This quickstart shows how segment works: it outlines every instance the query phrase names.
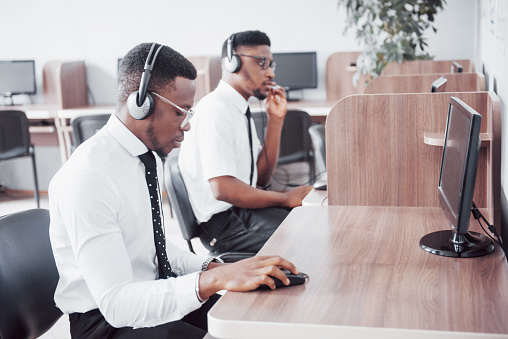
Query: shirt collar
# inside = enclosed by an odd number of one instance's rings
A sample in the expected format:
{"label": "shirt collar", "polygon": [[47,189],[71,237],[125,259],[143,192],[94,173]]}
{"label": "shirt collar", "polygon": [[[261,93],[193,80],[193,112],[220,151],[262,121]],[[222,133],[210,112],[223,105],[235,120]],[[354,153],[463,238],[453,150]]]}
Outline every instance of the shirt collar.
{"label": "shirt collar", "polygon": [[224,94],[227,99],[228,102],[238,108],[238,110],[240,110],[244,115],[246,111],[248,106],[248,103],[240,93],[235,90],[232,86],[223,80],[220,80],[219,84],[217,88]]}
{"label": "shirt collar", "polygon": [[148,151],[148,149],[143,142],[134,135],[120,120],[115,114],[112,114],[106,125],[106,127],[109,132],[115,139],[121,145],[132,155],[136,157]]}

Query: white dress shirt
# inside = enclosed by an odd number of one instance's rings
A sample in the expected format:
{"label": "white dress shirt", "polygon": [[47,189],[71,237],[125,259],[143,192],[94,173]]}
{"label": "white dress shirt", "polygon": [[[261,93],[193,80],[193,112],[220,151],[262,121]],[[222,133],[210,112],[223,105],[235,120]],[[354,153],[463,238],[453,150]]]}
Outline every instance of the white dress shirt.
{"label": "white dress shirt", "polygon": [[[177,247],[167,239],[167,255],[173,271],[177,274],[177,278],[157,280],[158,266],[155,251],[150,201],[145,176],[145,168],[137,156],[146,152],[148,148],[125,127],[116,116],[112,115],[105,127],[79,147],[52,179],[49,188],[50,218],[50,238],[60,278],[55,294],[56,305],[65,313],[84,312],[98,308],[110,324],[115,327],[150,327],[180,319],[187,314],[201,306],[195,292],[195,281],[204,259]],[[156,156],[159,182],[162,182],[163,171],[160,158]]]}
{"label": "white dress shirt", "polygon": [[[247,123],[245,114],[249,103],[232,87],[227,83],[221,80],[217,88],[199,101],[195,108],[196,113],[191,122],[191,129],[186,134],[179,155],[179,166],[188,191],[190,202],[197,220],[201,222],[206,222],[215,214],[222,212],[230,208],[231,204],[215,199],[209,183],[209,179],[221,176],[232,176],[248,184],[250,180],[251,162]],[[253,144],[254,169],[252,186],[256,188],[257,176],[256,162],[261,149],[261,144],[258,138],[253,120],[250,120]]]}

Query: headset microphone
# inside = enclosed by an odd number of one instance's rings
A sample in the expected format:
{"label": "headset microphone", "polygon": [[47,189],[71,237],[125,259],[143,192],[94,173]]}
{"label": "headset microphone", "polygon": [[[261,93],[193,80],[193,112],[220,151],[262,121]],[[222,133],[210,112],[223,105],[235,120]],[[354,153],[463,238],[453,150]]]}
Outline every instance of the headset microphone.
{"label": "headset microphone", "polygon": [[141,77],[139,90],[130,94],[127,101],[127,106],[129,114],[136,120],[141,120],[146,118],[152,113],[154,109],[154,105],[152,96],[147,91],[150,78],[157,56],[163,46],[162,45],[156,50],[151,63],[150,62],[151,57],[157,43],[153,43],[150,49],[149,53],[145,62],[144,69],[143,73]]}

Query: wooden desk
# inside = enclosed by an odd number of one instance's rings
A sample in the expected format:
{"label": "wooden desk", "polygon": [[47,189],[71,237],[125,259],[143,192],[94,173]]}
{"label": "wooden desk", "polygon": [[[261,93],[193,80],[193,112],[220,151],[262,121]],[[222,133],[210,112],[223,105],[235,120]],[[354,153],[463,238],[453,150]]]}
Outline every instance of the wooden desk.
{"label": "wooden desk", "polygon": [[384,75],[371,80],[366,86],[363,94],[401,93],[431,93],[432,83],[441,77],[447,78],[446,88],[445,92],[462,92],[485,91],[485,78],[483,74],[473,73],[424,73],[422,74]]}
{"label": "wooden desk", "polygon": [[454,61],[458,62],[463,68],[464,73],[474,72],[474,64],[471,60],[465,59],[459,60],[418,60],[404,61],[401,63],[393,62],[384,67],[380,75],[414,74],[427,73],[447,73],[451,71],[451,66]]}
{"label": "wooden desk", "polygon": [[340,206],[316,207],[295,208],[261,250],[260,255],[280,255],[294,262],[301,271],[310,275],[308,284],[271,291],[242,292],[227,292],[208,314],[209,333],[216,338],[406,338],[507,338],[508,333],[508,265],[502,252],[497,246],[492,254],[480,258],[460,259],[442,257],[425,252],[419,246],[420,237],[430,232],[448,228],[440,208],[396,207]]}
{"label": "wooden desk", "polygon": [[[321,101],[317,100],[303,100],[299,101],[289,101],[287,106],[288,110],[301,110],[307,112],[311,117],[313,123],[318,123],[325,124],[328,115],[334,105],[335,105],[336,101],[329,101],[325,100]],[[258,100],[252,98],[249,102],[250,108],[252,112],[257,112],[266,110],[264,104],[260,104]]]}

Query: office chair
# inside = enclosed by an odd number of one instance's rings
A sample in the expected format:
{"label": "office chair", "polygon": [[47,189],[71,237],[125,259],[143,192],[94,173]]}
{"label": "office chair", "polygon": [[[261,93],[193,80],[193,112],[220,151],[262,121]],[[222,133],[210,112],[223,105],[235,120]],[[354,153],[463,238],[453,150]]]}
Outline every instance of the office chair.
{"label": "office chair", "polygon": [[0,217],[0,338],[4,339],[37,338],[51,328],[61,316],[62,312],[55,306],[54,295],[59,277],[51,248],[49,236],[49,211],[45,209],[32,209]]}
{"label": "office chair", "polygon": [[71,119],[72,132],[73,144],[73,150],[77,147],[83,142],[88,139],[92,136],[105,125],[110,118],[111,114],[99,114],[93,115],[79,116],[75,118]]}
{"label": "office chair", "polygon": [[309,128],[309,132],[312,142],[313,146],[314,158],[316,169],[317,177],[324,173],[326,173],[326,151],[325,124],[314,124]]}
{"label": "office chair", "polygon": [[40,203],[38,181],[36,167],[34,146],[31,144],[29,130],[29,124],[25,113],[21,111],[12,110],[0,111],[0,161],[14,159],[14,158],[30,156],[32,161],[32,166],[34,178],[34,196],[38,208],[40,207]]}
{"label": "office chair", "polygon": [[[169,198],[178,222],[183,237],[187,242],[189,249],[192,253],[195,253],[191,240],[195,238],[199,238],[199,227],[198,222],[194,214],[188,197],[188,193],[178,165],[178,157],[172,157],[165,160],[165,183]],[[238,252],[228,252],[226,253],[211,253],[210,255],[221,257],[225,262],[233,262],[254,256],[256,253]]]}
{"label": "office chair", "polygon": [[[309,114],[303,111],[297,110],[288,110],[284,120],[284,124],[282,129],[279,154],[278,165],[283,165],[298,162],[307,162],[309,165],[309,183],[312,184],[315,180],[314,157],[309,129],[312,124],[311,118]],[[267,117],[265,112],[253,112],[252,117],[256,126],[256,131],[261,142],[264,143],[265,132],[267,121]]]}

